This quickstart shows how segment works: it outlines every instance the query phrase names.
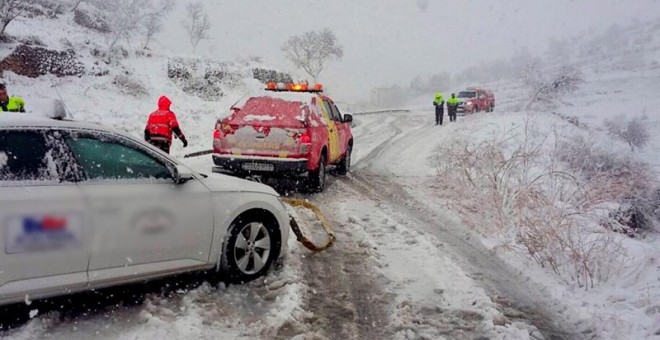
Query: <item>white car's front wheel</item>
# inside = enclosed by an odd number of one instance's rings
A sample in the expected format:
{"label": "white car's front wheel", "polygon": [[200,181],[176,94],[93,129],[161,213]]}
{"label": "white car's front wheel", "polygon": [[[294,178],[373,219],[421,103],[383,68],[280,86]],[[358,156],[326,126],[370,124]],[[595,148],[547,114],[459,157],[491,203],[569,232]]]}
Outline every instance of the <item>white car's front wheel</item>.
{"label": "white car's front wheel", "polygon": [[253,214],[246,216],[242,216],[236,219],[229,229],[225,245],[220,268],[227,276],[231,282],[247,282],[255,279],[265,274],[278,257],[281,249],[281,240],[279,230],[276,222],[262,214]]}

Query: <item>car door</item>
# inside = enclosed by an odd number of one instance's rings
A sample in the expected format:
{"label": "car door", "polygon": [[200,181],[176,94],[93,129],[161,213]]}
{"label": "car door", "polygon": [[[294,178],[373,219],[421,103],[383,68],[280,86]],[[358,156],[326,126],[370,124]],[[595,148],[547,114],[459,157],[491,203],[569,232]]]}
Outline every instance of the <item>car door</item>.
{"label": "car door", "polygon": [[346,123],[343,116],[337,107],[333,102],[332,105],[333,117],[336,117],[336,124],[338,131],[339,139],[341,147],[341,154],[343,155],[347,150],[348,146],[348,142],[351,136],[350,129],[350,123]]}
{"label": "car door", "polygon": [[333,116],[333,112],[332,107],[334,105],[328,98],[323,98],[323,104],[324,116],[329,132],[328,139],[329,137],[329,163],[336,163],[339,159],[341,155],[340,141],[339,132],[339,125],[337,121],[337,118]]}
{"label": "car door", "polygon": [[194,179],[182,184],[175,184],[173,180],[173,162],[154,150],[128,138],[103,132],[73,131],[67,139],[67,143],[80,164],[84,177],[79,186],[93,216],[94,235],[91,244],[91,253],[89,267],[90,284],[98,286],[141,277],[156,276],[207,265],[213,230],[213,219],[210,192],[199,180]]}
{"label": "car door", "polygon": [[26,295],[36,296],[50,295],[83,288],[87,283],[87,268],[89,257],[89,217],[86,211],[81,193],[75,184],[76,170],[68,160],[58,133],[26,128],[0,130],[0,241],[3,249],[0,253],[0,301],[10,301],[23,300]]}

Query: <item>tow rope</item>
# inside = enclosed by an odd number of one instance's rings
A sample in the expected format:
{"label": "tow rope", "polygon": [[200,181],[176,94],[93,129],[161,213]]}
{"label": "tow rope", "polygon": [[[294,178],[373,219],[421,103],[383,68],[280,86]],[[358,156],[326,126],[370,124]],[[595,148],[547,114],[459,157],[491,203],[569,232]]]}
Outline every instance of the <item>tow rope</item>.
{"label": "tow rope", "polygon": [[306,200],[283,197],[282,200],[293,207],[303,207],[312,211],[320,221],[328,237],[326,244],[320,246],[313,243],[309,238],[305,236],[297,223],[293,217],[290,218],[290,225],[292,230],[295,234],[298,241],[302,243],[306,248],[314,252],[319,252],[330,248],[334,243],[336,239],[334,232],[329,223],[319,208]]}
{"label": "tow rope", "polygon": [[[293,207],[303,207],[312,211],[321,223],[328,236],[326,244],[320,246],[315,244],[309,238],[304,235],[297,222],[293,217],[290,217],[289,225],[296,236],[297,240],[303,244],[306,248],[314,252],[319,252],[330,248],[336,240],[335,234],[326,218],[318,207],[307,201],[300,199],[282,197],[282,200]],[[203,150],[201,151],[195,152],[184,155],[185,158],[197,157],[213,153],[213,150]]]}
{"label": "tow rope", "polygon": [[201,156],[214,153],[213,152],[212,148],[211,150],[204,150],[196,152],[191,153],[184,155],[184,158],[188,158]]}

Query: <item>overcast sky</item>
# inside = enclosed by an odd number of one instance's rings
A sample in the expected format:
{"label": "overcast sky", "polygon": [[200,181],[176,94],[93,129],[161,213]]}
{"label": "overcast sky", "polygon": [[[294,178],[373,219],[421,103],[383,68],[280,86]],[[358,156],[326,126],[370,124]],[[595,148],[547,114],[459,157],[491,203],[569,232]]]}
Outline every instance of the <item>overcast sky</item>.
{"label": "overcast sky", "polygon": [[[233,60],[239,57],[262,56],[265,62],[281,69],[294,69],[283,57],[280,47],[292,35],[327,27],[334,31],[344,49],[344,60],[329,63],[320,78],[334,93],[348,100],[355,100],[367,96],[371,87],[398,84],[407,85],[415,75],[430,75],[444,71],[457,72],[467,67],[498,58],[507,58],[521,48],[527,48],[534,54],[542,54],[546,49],[548,39],[574,36],[607,29],[613,23],[627,23],[633,20],[648,20],[660,17],[660,0],[368,0],[204,0],[212,23],[211,39],[200,44],[198,54],[224,60]],[[177,1],[177,7],[160,39],[174,51],[190,51],[189,46],[180,23],[187,1]]]}

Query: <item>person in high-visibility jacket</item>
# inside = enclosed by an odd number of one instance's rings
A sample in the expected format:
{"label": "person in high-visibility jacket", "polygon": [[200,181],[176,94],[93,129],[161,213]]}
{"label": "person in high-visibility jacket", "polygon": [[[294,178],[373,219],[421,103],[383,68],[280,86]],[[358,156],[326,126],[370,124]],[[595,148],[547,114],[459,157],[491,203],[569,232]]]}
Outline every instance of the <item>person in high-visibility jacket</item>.
{"label": "person in high-visibility jacket", "polygon": [[181,140],[184,148],[187,147],[188,143],[179,126],[175,113],[170,110],[171,104],[171,100],[165,96],[161,96],[158,101],[158,109],[150,114],[144,132],[144,136],[146,141],[167,153],[169,153],[173,134]]}
{"label": "person in high-visibility jacket", "polygon": [[441,93],[436,93],[434,99],[433,104],[435,107],[435,113],[436,125],[442,125],[443,121],[444,111],[444,99]]}
{"label": "person in high-visibility jacket", "polygon": [[25,102],[22,98],[18,97],[9,97],[7,91],[6,85],[0,83],[0,111],[9,112],[25,112]]}
{"label": "person in high-visibility jacket", "polygon": [[454,93],[452,93],[450,98],[447,101],[447,105],[448,113],[450,121],[456,121],[457,111],[458,106],[460,102],[458,98],[456,98]]}

